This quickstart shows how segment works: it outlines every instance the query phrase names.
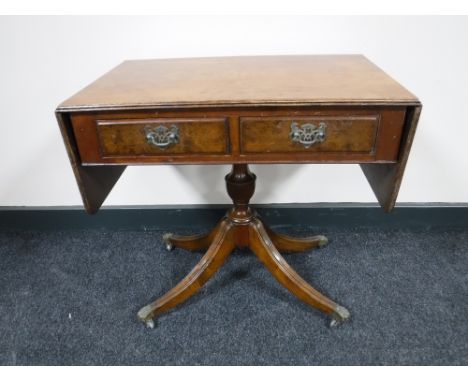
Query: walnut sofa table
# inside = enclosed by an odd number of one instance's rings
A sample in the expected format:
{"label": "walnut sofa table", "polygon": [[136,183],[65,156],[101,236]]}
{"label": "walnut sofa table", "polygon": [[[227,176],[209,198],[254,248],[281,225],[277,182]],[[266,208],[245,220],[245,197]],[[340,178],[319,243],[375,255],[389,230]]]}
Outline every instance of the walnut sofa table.
{"label": "walnut sofa table", "polygon": [[190,273],[165,295],[140,310],[137,316],[150,327],[154,326],[154,317],[188,299],[218,270],[235,247],[249,247],[280,283],[301,300],[331,316],[331,324],[336,325],[350,318],[349,311],[318,292],[296,273],[281,256],[279,252],[296,252],[326,245],[327,239],[323,236],[296,238],[272,232],[248,205],[254,192],[256,176],[248,170],[248,164],[309,163],[359,163],[382,208],[389,212],[394,206],[421,109],[418,99],[361,55],[339,55],[334,56],[269,56],[126,61],[60,105],[55,111],[86,210],[90,214],[97,211],[127,165],[170,164],[232,164],[232,170],[226,177],[227,191],[233,202],[233,207],[213,230],[207,234],[184,237],[168,234],[163,237],[169,250],[175,246],[190,250],[206,250],[206,254]]}

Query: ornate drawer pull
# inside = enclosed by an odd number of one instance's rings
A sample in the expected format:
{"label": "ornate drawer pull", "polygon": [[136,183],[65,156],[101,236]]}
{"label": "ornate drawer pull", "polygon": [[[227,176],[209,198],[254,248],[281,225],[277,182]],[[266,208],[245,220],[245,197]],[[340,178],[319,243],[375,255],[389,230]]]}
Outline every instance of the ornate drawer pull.
{"label": "ornate drawer pull", "polygon": [[298,143],[302,144],[306,149],[313,145],[317,143],[322,143],[326,138],[326,123],[320,122],[317,126],[311,123],[307,123],[300,125],[296,122],[292,122],[291,127],[290,138],[292,142]]}
{"label": "ornate drawer pull", "polygon": [[160,148],[161,149],[167,149],[170,145],[179,143],[179,131],[177,126],[173,125],[169,128],[163,125],[156,126],[158,127],[146,126],[144,129],[146,136],[147,142]]}

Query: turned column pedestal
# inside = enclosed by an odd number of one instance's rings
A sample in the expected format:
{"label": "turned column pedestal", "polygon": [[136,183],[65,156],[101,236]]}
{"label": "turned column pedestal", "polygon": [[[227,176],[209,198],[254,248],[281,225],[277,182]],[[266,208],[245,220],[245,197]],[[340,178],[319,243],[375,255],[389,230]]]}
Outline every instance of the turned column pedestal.
{"label": "turned column pedestal", "polygon": [[228,193],[233,201],[233,206],[212,231],[207,234],[187,236],[179,236],[171,234],[164,235],[164,241],[168,250],[178,247],[189,250],[206,250],[205,254],[200,261],[187,276],[168,292],[152,303],[142,308],[138,313],[138,318],[150,328],[154,327],[154,317],[170,309],[183,302],[197,292],[215,273],[222,265],[231,252],[236,248],[250,248],[277,280],[281,284],[302,301],[319,310],[331,316],[330,326],[335,326],[349,319],[350,315],[347,309],[337,304],[316,290],[297,274],[295,270],[285,261],[279,252],[298,252],[326,245],[328,241],[325,236],[320,235],[303,238],[296,238],[274,232],[266,226],[249,206],[249,202],[254,193],[256,176],[250,172],[247,164],[235,164],[229,174],[225,177]]}

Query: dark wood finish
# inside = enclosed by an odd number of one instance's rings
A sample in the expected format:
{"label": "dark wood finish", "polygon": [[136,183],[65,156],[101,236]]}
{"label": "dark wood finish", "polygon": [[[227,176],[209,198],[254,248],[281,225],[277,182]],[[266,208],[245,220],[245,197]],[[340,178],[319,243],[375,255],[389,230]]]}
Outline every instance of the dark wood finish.
{"label": "dark wood finish", "polygon": [[242,222],[250,220],[252,216],[252,212],[249,206],[249,202],[254,193],[255,189],[256,175],[250,172],[247,165],[232,165],[232,171],[225,177],[227,193],[233,201],[234,205],[228,216],[234,221]]}
{"label": "dark wood finish", "polygon": [[138,313],[138,318],[149,326],[154,327],[154,317],[180,304],[197,292],[222,265],[228,256],[236,246],[241,248],[249,247],[278,281],[293,294],[304,302],[332,316],[332,323],[336,324],[349,319],[348,311],[320,293],[311,286],[294,271],[280,254],[274,244],[275,240],[286,251],[290,252],[326,245],[327,239],[323,236],[318,236],[303,241],[275,233],[264,225],[249,206],[249,201],[255,190],[255,175],[250,172],[246,164],[233,165],[232,171],[226,177],[226,187],[234,205],[216,228],[208,235],[202,236],[174,237],[170,235],[165,235],[165,241],[174,245],[192,249],[199,248],[200,244],[205,245],[207,239],[212,237],[212,241],[206,253],[200,261],[185,278],[172,289],[154,302],[142,308]]}
{"label": "dark wood finish", "polygon": [[145,322],[150,323],[153,317],[170,309],[183,302],[197,292],[216,272],[222,265],[227,257],[235,247],[235,243],[233,237],[234,232],[232,223],[226,219],[221,224],[207,252],[191,272],[178,284],[171,290],[151,304],[144,307],[138,313],[138,317]]}
{"label": "dark wood finish", "polygon": [[76,141],[72,129],[71,123],[67,114],[57,113],[56,115],[65,145],[72,168],[78,185],[85,209],[88,213],[92,214],[98,211],[107,196],[127,166],[114,166],[110,168],[96,167],[86,167],[82,165],[79,155]]}
{"label": "dark wood finish", "polygon": [[[203,111],[179,110],[113,112],[96,112],[72,113],[71,120],[83,165],[104,164],[146,164],[169,163],[173,164],[196,163],[202,164],[263,163],[378,163],[393,162],[397,160],[406,111],[406,107],[374,106],[334,107],[259,108],[254,110],[233,108],[213,109]],[[290,140],[289,135],[291,122],[303,123],[307,121],[323,121],[329,124],[328,137],[322,144],[312,146],[306,149]],[[162,124],[169,126],[175,123],[180,127],[180,143],[163,150],[151,145],[145,140],[144,127]]]}
{"label": "dark wood finish", "polygon": [[[325,245],[327,239],[321,235],[300,239],[275,233],[264,226],[248,205],[255,189],[255,175],[248,171],[247,163],[355,163],[360,164],[381,206],[389,212],[394,206],[412,143],[421,107],[417,98],[364,57],[359,55],[331,56],[286,56],[238,57],[126,61],[60,105],[56,111],[64,140],[86,210],[91,213],[96,212],[127,165],[164,164],[233,164],[233,171],[226,176],[227,190],[235,204],[219,225],[210,234],[185,237],[170,235],[165,237],[166,244],[192,250],[209,249],[193,271],[168,293],[139,312],[140,319],[151,325],[152,318],[184,301],[196,292],[216,271],[235,247],[252,249],[278,281],[303,301],[331,315],[335,323],[349,318],[347,310],[322,295],[309,285],[287,264],[278,251],[295,252]],[[327,136],[325,140],[307,148],[291,142],[289,135],[292,123],[327,123]],[[145,126],[170,125],[176,123],[180,133],[178,142],[163,149],[151,146],[145,134]]]}
{"label": "dark wood finish", "polygon": [[271,240],[276,249],[281,252],[302,252],[306,251],[310,249],[323,247],[328,244],[328,240],[325,236],[321,235],[316,235],[308,237],[294,237],[276,232],[272,230],[261,220],[264,228],[268,236]]}
{"label": "dark wood finish", "polygon": [[399,157],[397,162],[393,164],[361,164],[361,167],[381,206],[386,212],[390,212],[394,208],[411,147],[416,131],[417,125],[422,108],[421,106],[411,107],[408,112],[401,142]]}
{"label": "dark wood finish", "polygon": [[[263,117],[241,118],[240,124],[241,128],[241,154],[252,154],[300,152],[309,153],[343,152],[344,154],[363,153],[373,157],[379,121],[379,115],[372,116],[312,117],[288,118]],[[326,138],[324,142],[308,147],[292,141],[290,137],[292,123],[304,124],[311,123],[317,126],[322,122],[326,123]]]}
{"label": "dark wood finish", "polygon": [[262,224],[259,220],[255,220],[249,227],[250,239],[250,247],[252,250],[277,280],[282,285],[302,301],[318,309],[327,314],[336,313],[338,305],[334,302],[320,293],[311,286],[293,270],[276,249],[265,230]]}
{"label": "dark wood finish", "polygon": [[186,236],[181,236],[170,233],[164,235],[163,239],[165,242],[167,250],[170,250],[176,247],[192,251],[205,250],[208,248],[213,241],[215,236],[219,230],[222,220],[209,233],[205,234],[198,234]]}
{"label": "dark wood finish", "polygon": [[[204,154],[229,154],[229,133],[226,119],[153,119],[131,120],[98,120],[91,130],[96,129],[97,141],[91,141],[99,146],[91,147],[87,145],[81,146],[80,142],[91,142],[85,138],[87,126],[83,126],[76,117],[74,127],[74,131],[77,138],[81,157],[84,162],[93,162],[99,158],[114,157],[162,156]],[[147,141],[145,128],[154,128],[158,126],[172,127],[177,126],[180,138],[177,143],[163,149],[152,144]]]}

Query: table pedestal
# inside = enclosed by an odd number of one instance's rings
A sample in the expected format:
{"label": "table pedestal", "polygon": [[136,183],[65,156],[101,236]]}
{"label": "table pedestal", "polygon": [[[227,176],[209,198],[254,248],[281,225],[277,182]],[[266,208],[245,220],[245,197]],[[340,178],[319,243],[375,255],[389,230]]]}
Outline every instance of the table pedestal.
{"label": "table pedestal", "polygon": [[234,164],[231,172],[226,177],[227,191],[234,203],[233,207],[211,232],[203,235],[181,236],[170,234],[163,235],[166,246],[169,250],[175,247],[191,250],[207,250],[205,254],[200,261],[187,276],[168,292],[152,303],[142,308],[138,313],[138,318],[150,328],[154,327],[154,317],[168,310],[185,301],[199,290],[215,273],[223,264],[226,259],[235,248],[250,248],[277,280],[281,284],[302,301],[331,316],[330,326],[335,326],[349,319],[350,315],[347,309],[337,304],[316,290],[297,274],[281,255],[279,251],[290,252],[298,252],[326,245],[328,241],[325,236],[320,235],[303,238],[296,238],[274,232],[266,226],[249,206],[249,201],[254,193],[256,176],[250,172],[247,164]]}

